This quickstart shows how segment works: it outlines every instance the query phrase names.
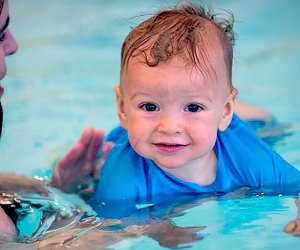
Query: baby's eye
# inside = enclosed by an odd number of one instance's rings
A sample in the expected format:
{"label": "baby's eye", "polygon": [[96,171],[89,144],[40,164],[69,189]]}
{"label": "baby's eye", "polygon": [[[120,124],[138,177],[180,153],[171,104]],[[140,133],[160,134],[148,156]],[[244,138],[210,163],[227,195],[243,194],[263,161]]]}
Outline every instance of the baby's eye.
{"label": "baby's eye", "polygon": [[189,104],[185,109],[185,111],[191,112],[195,113],[193,112],[199,112],[203,110],[203,107],[198,104]]}
{"label": "baby's eye", "polygon": [[0,36],[0,42],[3,42],[6,38],[7,34],[6,36],[6,32],[3,32]]}
{"label": "baby's eye", "polygon": [[145,111],[150,112],[158,111],[158,108],[156,104],[150,103],[143,103],[145,104],[141,104],[140,107],[142,109]]}

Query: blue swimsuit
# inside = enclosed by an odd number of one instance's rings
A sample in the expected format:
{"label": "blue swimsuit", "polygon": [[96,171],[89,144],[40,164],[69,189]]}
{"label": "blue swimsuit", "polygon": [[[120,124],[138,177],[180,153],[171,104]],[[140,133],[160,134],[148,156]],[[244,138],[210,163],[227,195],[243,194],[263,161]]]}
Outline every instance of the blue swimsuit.
{"label": "blue swimsuit", "polygon": [[[128,139],[127,131],[120,127],[118,127],[109,134],[107,140],[114,141],[115,145],[108,155],[100,176],[100,181],[93,199],[96,199],[98,204],[111,204],[115,207],[122,203],[120,210],[124,211],[132,209],[137,204],[155,204],[176,199],[180,197],[218,192],[223,193],[245,186],[262,188],[263,187],[286,188],[290,185],[300,184],[300,171],[292,166],[288,163],[268,145],[257,136],[244,122],[235,115],[226,131],[218,133],[214,150],[218,160],[216,178],[214,182],[207,186],[201,186],[196,184],[183,181],[163,171],[151,160],[142,157],[133,150]],[[112,206],[109,206],[101,208],[105,210]],[[116,211],[120,216],[121,211]]]}

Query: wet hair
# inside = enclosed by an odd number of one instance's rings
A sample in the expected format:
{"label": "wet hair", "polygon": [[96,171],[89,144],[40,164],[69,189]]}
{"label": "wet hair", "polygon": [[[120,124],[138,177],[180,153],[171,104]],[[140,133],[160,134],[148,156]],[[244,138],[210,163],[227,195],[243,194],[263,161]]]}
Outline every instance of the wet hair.
{"label": "wet hair", "polygon": [[[233,88],[231,80],[232,74],[233,47],[235,40],[235,34],[233,30],[234,16],[229,12],[222,14],[215,14],[211,8],[207,9],[201,5],[188,3],[188,4],[181,5],[165,10],[159,12],[132,29],[126,38],[123,44],[121,54],[121,73],[126,67],[131,57],[135,57],[143,55],[144,63],[151,68],[169,60],[175,56],[180,56],[189,65],[195,66],[205,76],[212,71],[215,75],[214,69],[210,66],[211,71],[209,70],[210,60],[207,49],[212,42],[208,37],[216,37],[222,47],[224,60],[227,70],[230,87],[231,91]],[[228,18],[224,18],[227,14]]]}
{"label": "wet hair", "polygon": [[4,4],[4,0],[0,0],[0,14],[1,14]]}

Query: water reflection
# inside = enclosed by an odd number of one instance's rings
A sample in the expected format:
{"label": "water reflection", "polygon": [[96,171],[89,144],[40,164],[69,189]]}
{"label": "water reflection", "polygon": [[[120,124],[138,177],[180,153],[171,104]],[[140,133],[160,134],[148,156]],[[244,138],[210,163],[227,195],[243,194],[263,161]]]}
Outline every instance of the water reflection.
{"label": "water reflection", "polygon": [[[31,239],[22,237],[22,241],[27,240],[27,245],[8,242],[3,245],[15,250],[22,246],[34,249],[137,249],[145,248],[150,249],[168,248],[177,249],[189,247],[204,247],[207,242],[218,247],[215,241],[218,238],[230,237],[234,241],[241,241],[244,245],[249,239],[257,237],[257,231],[266,234],[268,239],[275,236],[282,239],[286,236],[282,231],[289,218],[293,219],[296,215],[296,208],[294,204],[294,198],[298,193],[294,188],[293,191],[286,190],[254,189],[243,188],[226,194],[213,194],[176,201],[153,206],[149,206],[138,209],[136,213],[121,219],[103,219],[91,214],[75,206],[68,207],[64,201],[68,203],[68,196],[58,198],[64,205],[64,209],[60,208],[58,213],[53,213],[53,201],[58,199],[45,199],[42,203],[48,205],[34,208],[36,211],[41,210],[45,212],[47,223],[42,223],[40,234],[35,233]],[[30,203],[33,204],[37,201],[35,197]],[[55,215],[55,219],[51,219]]]}

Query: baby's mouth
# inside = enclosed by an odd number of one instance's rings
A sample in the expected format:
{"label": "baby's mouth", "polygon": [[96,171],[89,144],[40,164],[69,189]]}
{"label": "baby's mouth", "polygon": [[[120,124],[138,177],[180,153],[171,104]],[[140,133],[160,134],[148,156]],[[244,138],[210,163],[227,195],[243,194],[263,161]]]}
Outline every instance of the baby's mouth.
{"label": "baby's mouth", "polygon": [[182,150],[189,145],[187,144],[176,144],[160,143],[155,143],[154,145],[161,151],[169,153],[177,152]]}

